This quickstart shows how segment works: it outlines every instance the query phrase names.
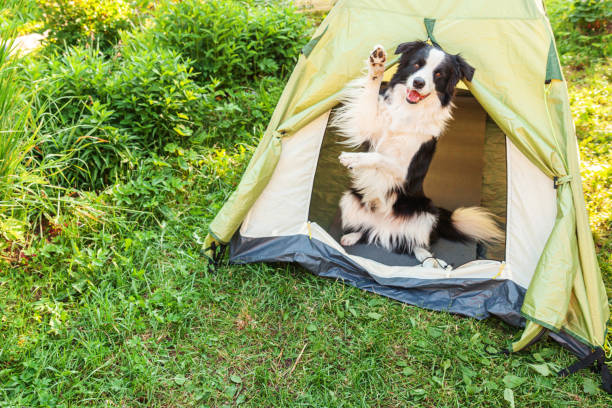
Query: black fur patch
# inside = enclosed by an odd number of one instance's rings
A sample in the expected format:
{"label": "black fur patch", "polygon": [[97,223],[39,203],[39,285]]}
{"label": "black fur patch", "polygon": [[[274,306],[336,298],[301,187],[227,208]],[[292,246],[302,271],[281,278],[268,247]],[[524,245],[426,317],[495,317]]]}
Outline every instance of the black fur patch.
{"label": "black fur patch", "polygon": [[424,196],[423,183],[436,150],[437,143],[437,139],[432,137],[430,140],[422,144],[411,160],[404,184],[403,189],[408,195],[416,196],[420,195]]}
{"label": "black fur patch", "polygon": [[434,81],[439,98],[442,106],[446,106],[451,102],[454,95],[456,86],[461,79],[464,78],[469,81],[473,78],[474,70],[461,56],[447,54],[443,60],[434,71]]}
{"label": "black fur patch", "polygon": [[433,205],[430,199],[425,196],[423,189],[423,183],[436,149],[437,139],[433,138],[430,141],[423,143],[413,157],[409,166],[405,181],[402,188],[393,190],[392,193],[398,194],[393,208],[394,214],[401,217],[408,217],[418,213],[422,213],[426,212],[436,214],[437,210]]}
{"label": "black fur patch", "polygon": [[457,230],[451,220],[452,212],[442,208],[438,208],[438,221],[430,236],[430,244],[436,242],[440,238],[444,238],[452,241],[461,242],[472,242],[471,238]]}

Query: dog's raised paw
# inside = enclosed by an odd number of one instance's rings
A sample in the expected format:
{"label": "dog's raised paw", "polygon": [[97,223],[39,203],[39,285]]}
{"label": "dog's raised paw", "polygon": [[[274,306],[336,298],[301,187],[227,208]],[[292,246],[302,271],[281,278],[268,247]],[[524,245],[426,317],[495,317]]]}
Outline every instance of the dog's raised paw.
{"label": "dog's raised paw", "polygon": [[377,79],[384,73],[385,63],[387,59],[387,55],[382,45],[376,45],[370,54],[369,58],[370,72],[372,76],[372,79]]}
{"label": "dog's raised paw", "polygon": [[376,45],[370,54],[369,60],[372,65],[384,65],[387,56],[385,51],[382,45]]}

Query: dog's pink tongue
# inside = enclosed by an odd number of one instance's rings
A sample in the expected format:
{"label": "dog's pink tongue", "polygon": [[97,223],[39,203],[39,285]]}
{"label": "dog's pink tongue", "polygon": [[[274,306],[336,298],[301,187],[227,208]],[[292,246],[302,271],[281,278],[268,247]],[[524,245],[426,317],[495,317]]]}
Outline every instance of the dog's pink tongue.
{"label": "dog's pink tongue", "polygon": [[414,102],[415,103],[420,101],[421,97],[421,96],[418,91],[412,90],[408,93],[408,98],[410,102]]}

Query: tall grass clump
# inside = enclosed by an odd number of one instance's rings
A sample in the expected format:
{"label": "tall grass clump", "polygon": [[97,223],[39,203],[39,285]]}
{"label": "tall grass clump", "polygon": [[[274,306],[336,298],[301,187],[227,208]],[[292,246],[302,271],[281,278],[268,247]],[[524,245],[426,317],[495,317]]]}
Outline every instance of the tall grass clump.
{"label": "tall grass clump", "polygon": [[32,256],[26,254],[37,237],[43,239],[59,234],[61,230],[58,226],[67,215],[73,225],[83,227],[87,221],[100,216],[99,205],[92,202],[81,193],[71,188],[57,186],[49,182],[66,167],[67,155],[45,155],[42,148],[48,137],[43,131],[44,118],[52,116],[46,104],[42,103],[33,110],[36,92],[22,80],[22,58],[14,47],[16,30],[13,25],[10,29],[0,30],[0,262],[19,263]]}
{"label": "tall grass clump", "polygon": [[5,29],[0,34],[0,233],[2,240],[0,240],[0,250],[9,240],[22,240],[24,235],[24,218],[22,210],[28,203],[18,202],[21,188],[27,188],[28,183],[35,180],[23,166],[24,160],[34,147],[35,135],[35,129],[31,128],[32,123],[29,108],[23,96],[21,86],[17,80],[13,37],[16,32],[12,29]]}

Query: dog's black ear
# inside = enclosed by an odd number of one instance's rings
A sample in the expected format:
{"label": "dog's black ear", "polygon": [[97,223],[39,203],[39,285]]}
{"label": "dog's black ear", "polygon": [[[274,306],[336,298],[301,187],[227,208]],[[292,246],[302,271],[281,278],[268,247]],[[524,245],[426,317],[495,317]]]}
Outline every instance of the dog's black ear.
{"label": "dog's black ear", "polygon": [[399,45],[398,46],[395,51],[395,54],[410,54],[428,45],[426,44],[428,43],[421,41],[412,41],[414,42],[409,42],[403,43]]}
{"label": "dog's black ear", "polygon": [[471,82],[476,69],[469,64],[468,64],[466,60],[462,57],[460,55],[456,55],[456,63],[462,78],[466,79],[467,81]]}

